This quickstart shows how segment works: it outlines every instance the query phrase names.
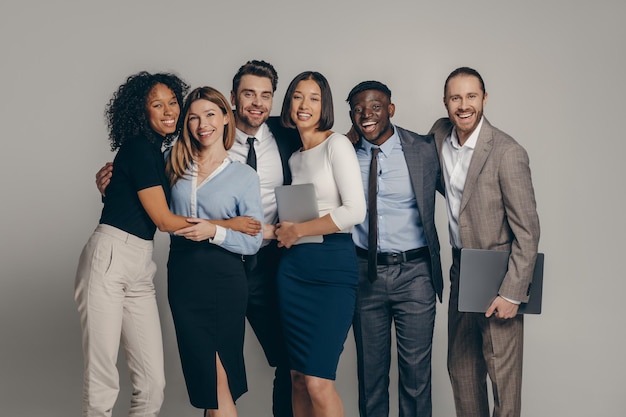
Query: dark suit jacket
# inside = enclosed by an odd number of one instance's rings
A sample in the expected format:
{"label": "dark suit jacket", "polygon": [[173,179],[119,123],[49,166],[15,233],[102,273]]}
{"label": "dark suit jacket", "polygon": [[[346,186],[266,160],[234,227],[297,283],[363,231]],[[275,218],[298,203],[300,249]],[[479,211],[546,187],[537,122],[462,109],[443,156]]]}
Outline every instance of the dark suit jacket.
{"label": "dark suit jacket", "polygon": [[[280,123],[280,117],[276,116],[270,116],[266,122],[276,142],[280,156],[283,174],[283,185],[290,185],[292,180],[288,162],[291,155],[303,145],[297,130],[283,127]],[[257,262],[256,255],[246,256],[245,268],[249,277],[256,275],[259,267]],[[265,247],[258,253],[264,253],[264,256],[271,256],[272,262],[278,264],[278,257],[282,249],[279,249],[278,252],[271,248]],[[252,294],[258,286],[256,284],[249,281],[249,290]],[[273,359],[269,363],[273,363],[277,360]],[[276,241],[271,245],[275,248]],[[266,275],[261,274],[263,278]]]}
{"label": "dark suit jacket", "polygon": [[[540,230],[527,152],[513,138],[491,125],[485,117],[468,170],[460,208],[459,221],[461,241],[464,248],[486,249],[511,251],[508,267],[508,271],[500,288],[500,295],[510,299],[527,302],[537,253]],[[431,130],[434,134],[439,155],[441,155],[442,144],[454,127],[447,117],[436,121]]]}
{"label": "dark suit jacket", "polygon": [[[440,180],[441,172],[437,151],[433,137],[420,135],[397,126],[394,126],[399,136],[409,172],[410,181],[416,198],[418,208],[430,254],[432,283],[440,301],[442,300],[443,284],[440,255],[440,246],[434,220],[435,206],[435,194],[441,184]],[[360,146],[362,139],[355,146]]]}
{"label": "dark suit jacket", "polygon": [[271,116],[266,122],[267,125],[274,137],[277,144],[281,159],[283,170],[284,185],[287,185],[291,183],[291,174],[288,163],[289,157],[303,145],[297,130],[283,127],[280,123],[280,117],[276,116]]}

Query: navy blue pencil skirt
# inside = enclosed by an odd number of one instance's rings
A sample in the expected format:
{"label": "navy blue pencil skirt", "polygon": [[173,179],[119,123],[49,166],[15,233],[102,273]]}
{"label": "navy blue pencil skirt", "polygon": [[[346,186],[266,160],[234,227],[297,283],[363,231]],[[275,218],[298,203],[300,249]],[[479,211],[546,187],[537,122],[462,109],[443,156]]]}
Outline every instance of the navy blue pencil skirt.
{"label": "navy blue pencil skirt", "polygon": [[280,312],[288,350],[291,369],[307,375],[334,380],[340,355],[353,319],[358,281],[358,270],[355,249],[351,235],[347,233],[336,233],[329,235],[325,235],[323,243],[310,243],[295,245],[285,251],[280,261],[278,276],[278,291]]}

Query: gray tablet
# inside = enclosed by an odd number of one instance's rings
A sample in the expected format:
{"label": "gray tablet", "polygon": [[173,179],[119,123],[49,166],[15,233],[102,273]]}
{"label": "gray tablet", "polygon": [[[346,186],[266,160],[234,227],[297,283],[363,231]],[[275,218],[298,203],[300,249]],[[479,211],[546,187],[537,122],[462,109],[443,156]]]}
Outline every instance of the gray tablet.
{"label": "gray tablet", "polygon": [[[318,218],[319,214],[315,189],[313,184],[307,183],[308,184],[288,185],[280,186],[275,188],[275,193],[277,205],[279,221],[285,221],[299,223]],[[309,243],[319,243],[323,242],[323,236],[319,235],[315,236],[306,236],[297,240],[294,244]]]}
{"label": "gray tablet", "polygon": [[[501,251],[474,249],[464,249],[461,252],[459,287],[459,302],[458,309],[462,312],[477,312],[484,313],[498,293],[500,287],[508,268],[509,251]],[[528,303],[521,303],[517,314],[540,314],[542,305],[544,254],[538,253],[533,275],[530,291],[530,297]]]}

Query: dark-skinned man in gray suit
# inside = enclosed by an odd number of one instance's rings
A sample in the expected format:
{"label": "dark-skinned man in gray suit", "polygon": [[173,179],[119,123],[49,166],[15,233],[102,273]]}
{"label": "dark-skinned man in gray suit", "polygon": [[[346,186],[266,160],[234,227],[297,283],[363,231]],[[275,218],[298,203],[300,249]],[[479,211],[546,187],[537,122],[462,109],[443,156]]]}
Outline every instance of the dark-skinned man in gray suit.
{"label": "dark-skinned man in gray suit", "polygon": [[[353,237],[357,248],[360,278],[353,327],[357,351],[359,391],[359,409],[361,417],[389,416],[389,386],[391,323],[395,324],[398,358],[399,380],[399,417],[432,416],[431,383],[431,354],[437,296],[441,300],[443,286],[439,243],[434,221],[435,194],[440,184],[440,167],[433,137],[419,135],[394,125],[390,121],[395,111],[389,87],[377,81],[365,81],[354,87],[348,96],[352,126],[349,136],[353,141],[361,168],[363,183],[368,201],[368,213],[365,221],[354,228]],[[369,177],[373,154],[376,161],[373,195],[368,195]],[[368,250],[372,251],[372,260],[368,263]],[[376,202],[375,210],[369,203]]]}

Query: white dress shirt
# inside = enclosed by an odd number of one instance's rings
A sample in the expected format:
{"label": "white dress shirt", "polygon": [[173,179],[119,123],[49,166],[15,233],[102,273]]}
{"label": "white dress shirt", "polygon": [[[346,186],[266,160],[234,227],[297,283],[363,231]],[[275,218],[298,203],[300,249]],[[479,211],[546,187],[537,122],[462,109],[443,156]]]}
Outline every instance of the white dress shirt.
{"label": "white dress shirt", "polygon": [[[262,201],[264,216],[264,223],[269,224],[275,224],[277,221],[277,209],[274,188],[283,184],[283,175],[281,159],[276,141],[268,126],[264,123],[260,127],[255,136],[256,140],[254,142],[257,159],[257,174],[259,175]],[[235,142],[228,152],[232,159],[246,163],[247,156],[249,148],[247,141],[248,135],[237,129]]]}
{"label": "white dress shirt", "polygon": [[462,246],[459,229],[459,220],[460,208],[463,192],[468,170],[477,141],[484,120],[482,117],[480,122],[462,147],[459,143],[455,128],[444,142],[442,148],[443,166],[446,194],[446,201],[449,223],[450,242],[453,247],[461,250]]}

